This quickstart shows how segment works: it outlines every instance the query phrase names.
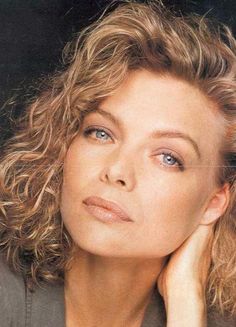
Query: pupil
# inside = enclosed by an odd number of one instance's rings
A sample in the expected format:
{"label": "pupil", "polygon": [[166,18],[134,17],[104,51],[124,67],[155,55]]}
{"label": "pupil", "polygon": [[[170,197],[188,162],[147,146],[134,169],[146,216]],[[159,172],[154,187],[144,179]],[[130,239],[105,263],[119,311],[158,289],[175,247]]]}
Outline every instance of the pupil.
{"label": "pupil", "polygon": [[97,137],[105,138],[106,134],[106,133],[102,131],[98,131],[97,133]]}
{"label": "pupil", "polygon": [[166,155],[166,157],[165,157],[168,164],[175,164],[175,159],[173,159],[170,155]]}

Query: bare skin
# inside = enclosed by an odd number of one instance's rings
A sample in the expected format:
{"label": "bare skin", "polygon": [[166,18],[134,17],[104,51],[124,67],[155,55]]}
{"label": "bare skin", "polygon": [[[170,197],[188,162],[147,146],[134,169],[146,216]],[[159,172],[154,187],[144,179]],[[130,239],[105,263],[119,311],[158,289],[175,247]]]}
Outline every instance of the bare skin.
{"label": "bare skin", "polygon": [[[209,255],[208,251],[212,225],[222,214],[227,207],[229,196],[227,185],[220,187],[216,184],[216,167],[218,163],[218,151],[223,134],[222,121],[213,105],[194,87],[183,81],[179,81],[168,76],[160,77],[147,71],[140,71],[132,74],[120,88],[115,95],[105,100],[99,113],[94,112],[85,117],[80,132],[70,146],[65,161],[61,205],[62,218],[75,244],[75,259],[65,277],[66,327],[109,327],[140,327],[152,291],[162,270],[161,278],[158,283],[164,298],[167,313],[168,327],[186,327],[190,317],[194,317],[194,327],[203,327],[205,323],[205,301],[204,296],[205,280],[202,276],[202,266],[207,272]],[[89,196],[97,196],[115,202],[125,210],[131,218],[131,222],[121,223],[102,222],[87,211],[82,201]],[[166,260],[171,253],[171,259],[163,271]],[[188,288],[188,304],[186,307],[186,284]],[[182,137],[183,134],[190,136],[194,141]],[[177,131],[174,137],[172,131]],[[114,119],[107,119],[112,115]]]}
{"label": "bare skin", "polygon": [[[171,257],[169,261],[160,274],[161,267],[156,259],[146,262],[122,259],[120,260],[87,256],[81,249],[76,264],[77,268],[68,272],[66,282],[67,327],[82,326],[88,327],[103,326],[121,326],[140,327],[155,282],[157,282],[158,288],[164,299],[167,316],[167,327],[188,327],[190,320],[193,327],[206,327],[206,311],[204,294],[207,274],[210,262],[210,254],[213,226],[201,225]],[[78,297],[78,293],[84,295]],[[88,314],[86,308],[90,308]],[[94,271],[97,272],[94,278]]]}
{"label": "bare skin", "polygon": [[182,246],[173,253],[169,261],[160,274],[157,282],[159,290],[164,299],[167,315],[167,327],[188,327],[191,320],[191,327],[207,327],[205,293],[207,276],[210,264],[211,245],[213,237],[213,224],[209,225],[200,225],[194,233],[184,242]]}
{"label": "bare skin", "polygon": [[[91,255],[89,256],[81,249],[73,269],[68,272],[66,278],[66,304],[68,327],[80,326],[87,327],[93,327],[98,326],[107,327],[111,326],[118,327],[123,326],[140,327],[143,319],[145,309],[150,299],[152,291],[155,286],[157,277],[162,267],[162,260],[144,260],[108,258],[100,257]],[[82,294],[82,296],[77,295]]]}

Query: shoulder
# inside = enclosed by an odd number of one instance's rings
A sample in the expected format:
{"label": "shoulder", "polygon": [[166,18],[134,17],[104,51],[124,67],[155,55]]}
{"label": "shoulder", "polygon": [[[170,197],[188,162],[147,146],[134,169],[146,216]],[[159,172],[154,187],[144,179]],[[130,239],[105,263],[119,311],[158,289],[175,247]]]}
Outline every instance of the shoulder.
{"label": "shoulder", "polygon": [[33,327],[50,326],[64,327],[64,289],[63,285],[54,285],[42,284],[40,287],[36,286],[32,292],[26,287],[23,276],[12,271],[8,266],[0,254],[0,313],[1,327],[7,327],[12,326],[22,327],[26,324]]}
{"label": "shoulder", "polygon": [[13,272],[8,266],[4,260],[2,256],[0,256],[0,313],[2,326],[8,326],[12,325],[13,321],[17,318],[18,321],[24,321],[25,305],[25,288],[24,281],[22,276]]}

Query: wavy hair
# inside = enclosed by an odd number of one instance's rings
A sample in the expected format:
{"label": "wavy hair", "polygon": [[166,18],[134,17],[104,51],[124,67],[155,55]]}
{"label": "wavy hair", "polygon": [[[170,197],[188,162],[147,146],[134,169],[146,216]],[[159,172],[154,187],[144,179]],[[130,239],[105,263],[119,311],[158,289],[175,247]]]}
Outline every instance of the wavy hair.
{"label": "wavy hair", "polygon": [[133,1],[125,1],[113,11],[103,17],[81,32],[66,48],[66,56],[65,69],[51,77],[42,94],[29,105],[20,121],[16,135],[7,142],[0,164],[0,248],[8,263],[16,271],[24,273],[33,283],[58,281],[63,279],[63,274],[72,257],[73,243],[62,222],[59,208],[63,169],[63,160],[70,144],[79,131],[83,114],[90,110],[95,110],[99,103],[107,97],[113,94],[131,70],[146,69],[161,74],[168,74],[193,84],[212,100],[224,118],[226,126],[226,133],[221,153],[222,164],[218,174],[218,184],[230,183],[231,198],[227,211],[216,223],[207,291],[208,305],[215,305],[223,312],[236,313],[236,168],[236,42],[228,27],[218,24],[216,28],[208,19],[196,15],[184,16],[173,14],[163,6],[154,1],[144,4]]}

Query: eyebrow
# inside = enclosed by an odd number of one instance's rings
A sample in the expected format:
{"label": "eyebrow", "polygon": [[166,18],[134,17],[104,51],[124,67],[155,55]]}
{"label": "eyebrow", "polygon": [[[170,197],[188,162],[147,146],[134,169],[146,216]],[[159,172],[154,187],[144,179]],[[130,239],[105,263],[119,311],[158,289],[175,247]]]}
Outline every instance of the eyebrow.
{"label": "eyebrow", "polygon": [[[188,142],[192,145],[199,159],[201,158],[201,154],[197,143],[194,139],[187,134],[179,131],[177,130],[155,130],[150,134],[150,138],[158,138],[162,137],[171,138],[179,138],[183,139]],[[112,122],[117,126],[121,128],[122,124],[120,120],[110,113],[100,108],[95,109],[87,112],[87,116],[91,113],[97,113],[103,116],[108,119]]]}
{"label": "eyebrow", "polygon": [[170,138],[181,138],[189,142],[193,147],[199,159],[201,158],[201,154],[198,146],[195,140],[193,139],[187,134],[174,130],[157,130],[152,133],[150,137],[153,138],[165,137]]}

